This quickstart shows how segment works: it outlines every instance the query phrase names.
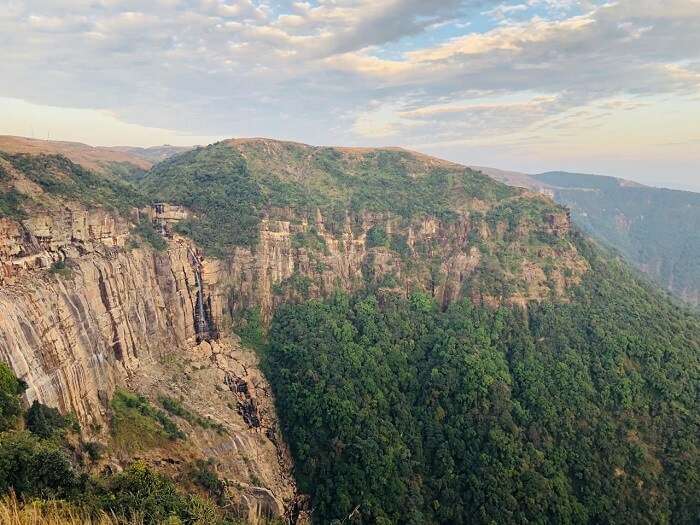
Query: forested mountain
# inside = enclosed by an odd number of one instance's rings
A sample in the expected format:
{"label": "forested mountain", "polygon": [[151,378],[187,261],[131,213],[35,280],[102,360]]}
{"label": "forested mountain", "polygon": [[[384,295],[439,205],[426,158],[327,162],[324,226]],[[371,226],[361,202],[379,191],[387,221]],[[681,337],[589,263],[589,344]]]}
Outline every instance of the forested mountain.
{"label": "forested mountain", "polygon": [[[221,523],[272,520],[291,522],[412,524],[505,523],[697,523],[700,511],[700,319],[572,225],[567,210],[539,192],[510,187],[463,166],[399,149],[324,148],[264,139],[225,141],[172,156],[127,183],[96,174],[59,156],[2,155],[0,181],[5,201],[0,226],[12,234],[0,247],[0,356],[13,370],[0,369],[0,416],[0,489],[14,488],[20,497],[64,498],[83,513],[111,512],[135,520],[141,499],[147,501],[147,522]],[[44,405],[75,413],[82,430],[77,432]],[[19,396],[40,402],[32,412],[19,408]],[[100,444],[101,460],[89,458],[93,441]],[[23,476],[22,461],[31,462],[32,477]]]}
{"label": "forested mountain", "polygon": [[695,306],[700,306],[700,194],[691,192],[644,186],[633,182],[611,177],[563,172],[552,172],[534,175],[480,168],[485,173],[508,184],[544,191],[552,195],[557,202],[571,208],[573,221],[587,232],[619,252],[631,263],[678,297]]}

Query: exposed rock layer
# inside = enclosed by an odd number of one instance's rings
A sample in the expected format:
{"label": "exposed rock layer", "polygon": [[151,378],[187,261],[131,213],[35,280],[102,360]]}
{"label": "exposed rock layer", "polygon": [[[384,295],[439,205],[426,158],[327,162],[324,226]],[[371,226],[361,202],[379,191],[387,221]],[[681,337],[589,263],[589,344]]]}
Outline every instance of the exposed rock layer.
{"label": "exposed rock layer", "polygon": [[[160,393],[184,398],[190,408],[224,426],[225,435],[190,427],[185,452],[168,451],[168,458],[159,458],[157,451],[151,454],[150,461],[172,464],[180,453],[190,458],[215,456],[221,477],[228,480],[241,514],[252,523],[283,514],[293,505],[295,491],[289,455],[277,427],[270,390],[257,368],[256,358],[229,338],[198,345],[195,326],[197,298],[202,289],[196,274],[198,268],[193,248],[183,239],[172,240],[166,253],[156,253],[147,248],[124,249],[129,234],[127,222],[102,212],[75,208],[56,214],[34,216],[22,224],[6,220],[0,221],[0,269],[0,356],[28,386],[26,397],[76,414],[86,432],[98,435],[107,428],[108,402],[117,386],[139,391],[154,399]],[[228,387],[235,380],[236,392]],[[248,399],[238,399],[244,390]]]}

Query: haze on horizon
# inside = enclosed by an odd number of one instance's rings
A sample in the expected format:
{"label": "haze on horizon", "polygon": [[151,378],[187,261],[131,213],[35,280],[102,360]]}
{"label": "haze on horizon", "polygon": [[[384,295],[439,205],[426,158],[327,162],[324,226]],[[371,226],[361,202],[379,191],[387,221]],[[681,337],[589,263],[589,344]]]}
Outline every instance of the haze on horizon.
{"label": "haze on horizon", "polygon": [[620,0],[616,1],[536,0],[485,1],[481,0],[268,0],[153,0],[149,2],[105,0],[11,0],[0,13],[0,134],[78,141],[96,145],[198,145],[233,136],[264,136],[322,145],[403,146],[467,164],[530,172],[562,169],[619,176],[647,184],[700,191],[700,0]]}

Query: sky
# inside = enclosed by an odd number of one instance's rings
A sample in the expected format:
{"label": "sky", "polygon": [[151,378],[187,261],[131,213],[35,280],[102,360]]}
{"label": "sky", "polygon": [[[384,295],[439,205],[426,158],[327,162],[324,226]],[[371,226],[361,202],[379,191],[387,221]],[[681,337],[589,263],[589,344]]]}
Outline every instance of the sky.
{"label": "sky", "polygon": [[700,191],[700,0],[506,0],[148,0],[4,0],[0,10],[0,133],[108,145],[206,144],[224,138],[262,136],[321,145],[401,146],[467,164],[528,172],[564,170],[620,176],[648,184]]}

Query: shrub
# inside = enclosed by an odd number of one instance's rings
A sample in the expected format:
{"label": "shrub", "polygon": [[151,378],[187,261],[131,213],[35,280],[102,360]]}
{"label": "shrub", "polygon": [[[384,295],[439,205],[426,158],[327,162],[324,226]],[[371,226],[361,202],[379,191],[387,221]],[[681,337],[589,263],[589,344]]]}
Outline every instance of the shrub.
{"label": "shrub", "polygon": [[20,395],[26,390],[26,384],[18,379],[6,364],[0,362],[0,432],[10,429],[15,425],[21,413]]}
{"label": "shrub", "polygon": [[134,231],[139,236],[151,246],[155,250],[159,252],[166,251],[168,244],[161,234],[156,231],[152,223],[149,219],[144,217],[138,223]]}
{"label": "shrub", "polygon": [[225,496],[225,485],[219,478],[213,467],[213,460],[206,461],[202,460],[197,460],[190,466],[189,475],[191,481],[207,492],[218,504],[223,505]]}
{"label": "shrub", "polygon": [[13,189],[13,190],[6,192],[0,192],[0,217],[7,217],[11,219],[20,220],[25,218],[26,214],[22,208],[22,203],[25,201],[26,197],[22,194]]}
{"label": "shrub", "polygon": [[205,523],[210,524],[223,523],[220,514],[210,502],[196,496],[188,496],[180,493],[170,479],[152,470],[142,462],[137,462],[113,478],[108,485],[108,492],[102,497],[102,504],[105,510],[129,519],[141,517],[145,525],[167,523]]}
{"label": "shrub", "polygon": [[221,424],[214,421],[207,417],[202,417],[185,408],[179,400],[166,396],[159,396],[158,400],[165,410],[170,414],[184,419],[193,425],[197,425],[204,429],[214,429],[217,433],[222,434],[226,433],[225,428]]}
{"label": "shrub", "polygon": [[89,441],[83,443],[83,449],[88,456],[92,461],[96,461],[101,459],[104,450],[104,446],[97,442]]}
{"label": "shrub", "polygon": [[137,462],[111,480],[108,486],[108,491],[104,496],[102,503],[105,509],[116,514],[130,518],[137,512],[141,513],[144,519],[144,523],[160,523],[171,517],[178,517],[184,514],[185,506],[182,496],[178,493],[173,482],[162,475],[154,472],[141,462]]}
{"label": "shrub", "polygon": [[367,237],[366,241],[368,247],[389,247],[389,238],[386,232],[382,227],[378,226],[373,226],[367,233]]}
{"label": "shrub", "polygon": [[56,444],[39,438],[26,431],[14,431],[0,435],[0,492],[4,493],[10,490],[23,497],[64,497],[73,495],[78,491],[81,479],[73,469],[67,457]]}
{"label": "shrub", "polygon": [[37,436],[44,438],[51,438],[55,433],[63,431],[68,425],[67,420],[54,408],[42,404],[35,400],[28,411],[26,417],[26,421],[27,429]]}

